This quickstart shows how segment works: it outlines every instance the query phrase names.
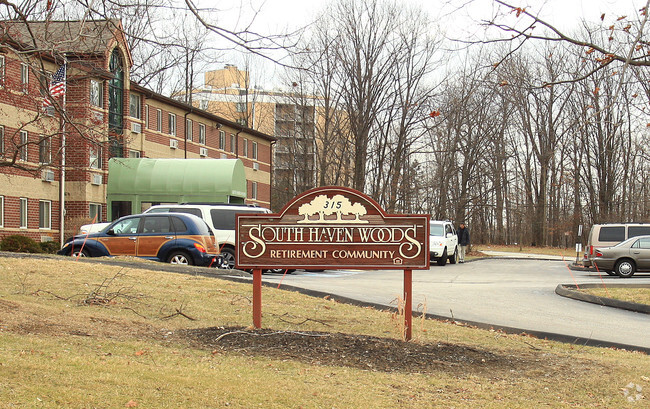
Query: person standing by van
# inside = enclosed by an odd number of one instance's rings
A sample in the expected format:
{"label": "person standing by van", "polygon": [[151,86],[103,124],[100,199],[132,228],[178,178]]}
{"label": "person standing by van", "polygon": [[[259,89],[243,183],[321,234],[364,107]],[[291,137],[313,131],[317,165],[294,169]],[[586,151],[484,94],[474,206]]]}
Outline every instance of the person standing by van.
{"label": "person standing by van", "polygon": [[469,231],[464,222],[461,222],[459,228],[457,232],[458,236],[458,242],[460,247],[459,258],[459,263],[464,263],[465,259],[465,255],[467,250],[467,248],[470,244],[470,236]]}

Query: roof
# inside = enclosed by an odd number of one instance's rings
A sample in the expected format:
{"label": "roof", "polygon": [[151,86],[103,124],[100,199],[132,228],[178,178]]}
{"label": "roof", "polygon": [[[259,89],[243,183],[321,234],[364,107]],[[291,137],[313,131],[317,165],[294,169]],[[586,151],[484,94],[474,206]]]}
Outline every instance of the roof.
{"label": "roof", "polygon": [[0,43],[13,43],[18,48],[24,51],[43,52],[47,54],[66,54],[67,56],[104,55],[112,48],[115,42],[119,42],[125,45],[129,65],[132,65],[132,58],[126,42],[122,25],[120,19],[107,19],[101,20],[49,21],[28,21],[10,20],[0,21]]}

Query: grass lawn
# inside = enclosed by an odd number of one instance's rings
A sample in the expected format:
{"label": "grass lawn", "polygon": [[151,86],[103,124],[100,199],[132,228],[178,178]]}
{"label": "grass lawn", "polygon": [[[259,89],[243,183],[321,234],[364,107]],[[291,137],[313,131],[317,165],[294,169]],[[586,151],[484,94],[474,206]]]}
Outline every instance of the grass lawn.
{"label": "grass lawn", "polygon": [[581,288],[580,291],[597,296],[616,299],[624,301],[650,305],[650,288]]}
{"label": "grass lawn", "polygon": [[397,407],[420,408],[639,408],[650,394],[650,360],[645,354],[620,350],[585,347],[478,329],[443,321],[414,319],[413,342],[401,342],[400,317],[393,312],[362,308],[267,287],[263,288],[263,331],[252,331],[251,284],[202,277],[74,261],[66,258],[41,260],[0,258],[0,408],[391,408]]}

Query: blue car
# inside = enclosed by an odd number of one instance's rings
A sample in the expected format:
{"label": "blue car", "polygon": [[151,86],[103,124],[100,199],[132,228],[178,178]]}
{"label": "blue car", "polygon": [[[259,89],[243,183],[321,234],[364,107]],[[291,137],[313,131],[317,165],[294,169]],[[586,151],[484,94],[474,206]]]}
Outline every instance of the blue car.
{"label": "blue car", "polygon": [[203,266],[217,266],[217,249],[213,235],[205,222],[200,218],[191,214],[175,213],[163,214],[141,214],[122,217],[109,225],[99,232],[86,235],[77,235],[67,242],[57,254],[76,257],[95,257],[124,255],[138,257],[175,264],[179,264]]}

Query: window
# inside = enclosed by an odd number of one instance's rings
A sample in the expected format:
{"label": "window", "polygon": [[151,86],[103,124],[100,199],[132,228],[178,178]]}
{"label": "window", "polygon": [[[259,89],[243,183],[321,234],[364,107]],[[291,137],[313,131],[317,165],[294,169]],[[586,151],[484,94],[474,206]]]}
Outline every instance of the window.
{"label": "window", "polygon": [[145,127],[149,129],[150,128],[149,119],[149,106],[145,104],[144,112],[145,116],[144,120],[145,124]]}
{"label": "window", "polygon": [[3,227],[4,225],[4,196],[0,196],[0,227]]}
{"label": "window", "polygon": [[101,108],[103,107],[103,84],[101,81],[90,79],[90,105]]}
{"label": "window", "polygon": [[27,198],[20,198],[19,207],[20,228],[27,228],[27,206],[28,202]]}
{"label": "window", "polygon": [[21,63],[21,78],[22,92],[26,93],[28,92],[29,80],[29,68],[27,64],[23,63]]}
{"label": "window", "polygon": [[241,125],[242,126],[247,126],[247,119],[243,118],[240,118],[236,120],[237,124]]}
{"label": "window", "polygon": [[5,72],[5,57],[0,55],[0,86],[3,86],[4,84]]}
{"label": "window", "polygon": [[243,145],[242,149],[243,151],[243,155],[244,157],[248,157],[248,139],[244,138],[243,141]]}
{"label": "window", "polygon": [[633,247],[635,247],[643,249],[650,249],[650,239],[648,238],[642,238],[637,241]]}
{"label": "window", "polygon": [[47,164],[51,163],[51,138],[42,136],[39,145],[39,164]]}
{"label": "window", "polygon": [[251,185],[251,199],[255,200],[257,199],[257,195],[258,187],[257,182],[252,182]]}
{"label": "window", "polygon": [[102,169],[102,150],[101,146],[95,144],[90,146],[89,151],[89,167],[93,169]]}
{"label": "window", "polygon": [[190,141],[194,140],[193,139],[192,130],[192,120],[188,119],[186,121],[186,139]]}
{"label": "window", "polygon": [[225,150],[225,132],[223,131],[219,131],[219,144],[218,148],[222,150]]}
{"label": "window", "polygon": [[628,238],[629,238],[642,235],[650,235],[650,226],[629,226],[628,229]]}
{"label": "window", "polygon": [[200,100],[199,103],[199,108],[203,110],[207,110],[209,106],[209,101],[207,100]]}
{"label": "window", "polygon": [[134,118],[141,119],[141,99],[140,95],[136,94],[130,94],[129,101],[129,115]]}
{"label": "window", "polygon": [[4,156],[5,150],[5,144],[4,131],[4,127],[2,126],[0,126],[0,156]]}
{"label": "window", "polygon": [[237,103],[236,104],[236,112],[237,112],[241,113],[246,112],[246,103],[239,102]]}
{"label": "window", "polygon": [[116,47],[112,52],[109,63],[109,70],[112,76],[112,78],[108,81],[109,99],[109,105],[108,109],[109,113],[109,130],[121,135],[123,132],[123,126],[124,106],[123,108],[124,79],[123,60],[119,48]]}
{"label": "window", "polygon": [[102,222],[102,206],[103,205],[99,204],[90,203],[89,206],[89,217],[96,223]]}
{"label": "window", "polygon": [[625,226],[617,226],[615,227],[602,227],[599,234],[599,241],[612,241],[619,242],[625,240]]}
{"label": "window", "polygon": [[20,131],[20,132],[19,159],[23,161],[27,161],[28,157],[27,143],[28,141],[28,132],[23,130]]}
{"label": "window", "polygon": [[171,113],[168,114],[168,118],[169,134],[175,136],[176,136],[176,115]]}
{"label": "window", "polygon": [[204,124],[199,124],[199,143],[205,145],[206,143],[206,128]]}
{"label": "window", "polygon": [[42,200],[39,203],[39,229],[51,229],[51,202]]}
{"label": "window", "polygon": [[252,159],[258,160],[257,159],[257,142],[252,142]]}
{"label": "window", "polygon": [[236,141],[235,136],[234,134],[230,134],[230,152],[232,153],[236,153]]}
{"label": "window", "polygon": [[129,150],[128,157],[131,158],[140,158],[141,156],[141,152],[136,150]]}
{"label": "window", "polygon": [[161,109],[157,109],[156,112],[156,131],[161,132],[162,132],[162,111]]}

